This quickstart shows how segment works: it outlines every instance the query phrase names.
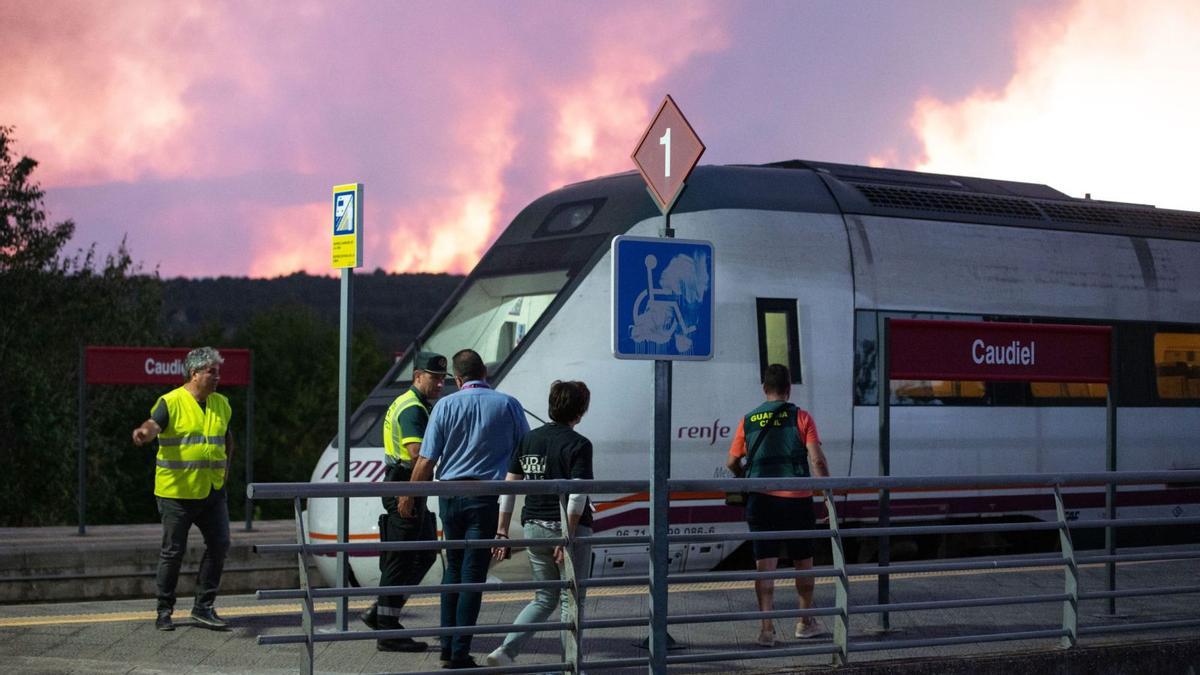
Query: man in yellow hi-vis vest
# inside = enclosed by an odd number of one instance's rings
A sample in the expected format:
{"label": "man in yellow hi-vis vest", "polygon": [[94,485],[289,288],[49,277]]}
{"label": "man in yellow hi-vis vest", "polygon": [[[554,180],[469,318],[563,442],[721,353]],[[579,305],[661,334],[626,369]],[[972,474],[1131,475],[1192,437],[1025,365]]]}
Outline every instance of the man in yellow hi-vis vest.
{"label": "man in yellow hi-vis vest", "polygon": [[217,630],[227,629],[227,624],[213,609],[230,540],[229,521],[225,485],[233,449],[230,430],[231,408],[227,398],[216,392],[223,358],[212,347],[201,347],[188,353],[184,362],[185,384],[160,397],[152,408],[151,417],[133,431],[133,443],[140,446],[157,438],[155,493],[163,527],[163,541],[156,578],[158,594],[156,629],[166,631],[174,630],[172,615],[176,598],[176,586],[190,528],[194,523],[204,536],[205,548],[197,576],[192,619],[200,625]]}
{"label": "man in yellow hi-vis vest", "polygon": [[[395,399],[386,412],[383,427],[383,438],[388,469],[386,481],[410,481],[414,461],[421,449],[432,403],[440,396],[447,371],[447,358],[441,354],[421,351],[416,354],[413,363],[413,379],[411,387]],[[414,513],[404,518],[397,511],[397,497],[384,497],[383,502],[386,513],[379,517],[380,540],[385,542],[406,541],[431,541],[436,539],[436,525],[433,514],[425,507],[425,498],[418,498]],[[381,586],[418,585],[436,559],[435,551],[384,551],[380,553]],[[372,629],[403,629],[399,617],[408,597],[404,595],[384,595],[361,618]],[[427,643],[406,637],[376,640],[378,651],[421,652],[428,648]]]}

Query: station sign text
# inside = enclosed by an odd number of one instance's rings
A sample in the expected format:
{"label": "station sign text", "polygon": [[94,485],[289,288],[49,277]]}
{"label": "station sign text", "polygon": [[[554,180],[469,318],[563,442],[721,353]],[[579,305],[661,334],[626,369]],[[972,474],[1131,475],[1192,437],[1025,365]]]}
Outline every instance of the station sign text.
{"label": "station sign text", "polygon": [[889,378],[908,380],[982,380],[986,381],[1109,382],[1111,367],[1111,328],[1103,326],[893,319],[890,323],[888,350]]}

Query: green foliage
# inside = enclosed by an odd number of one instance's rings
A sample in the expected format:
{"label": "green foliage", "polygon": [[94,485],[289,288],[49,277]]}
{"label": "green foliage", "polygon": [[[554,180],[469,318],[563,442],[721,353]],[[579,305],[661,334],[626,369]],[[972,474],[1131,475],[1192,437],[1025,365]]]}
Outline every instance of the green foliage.
{"label": "green foliage", "polygon": [[[154,344],[160,300],[157,277],[137,276],[137,267],[123,244],[99,264],[93,248],[66,257],[62,252],[74,230],[72,222],[48,223],[43,204],[44,193],[31,177],[36,161],[12,157],[11,128],[0,126],[0,402],[0,454],[10,480],[0,482],[0,525],[24,525],[73,522],[76,509],[76,475],[79,357],[83,344]],[[113,445],[113,438],[106,429],[113,415],[126,415],[137,400],[129,390],[112,394],[88,408],[89,469],[97,488],[91,505],[99,508],[125,500],[143,466],[128,459],[124,444]]]}

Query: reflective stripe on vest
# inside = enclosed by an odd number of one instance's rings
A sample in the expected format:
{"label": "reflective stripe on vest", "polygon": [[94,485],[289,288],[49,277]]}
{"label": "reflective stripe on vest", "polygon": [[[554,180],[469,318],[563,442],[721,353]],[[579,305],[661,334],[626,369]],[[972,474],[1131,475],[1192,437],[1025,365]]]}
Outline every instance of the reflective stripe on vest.
{"label": "reflective stripe on vest", "polygon": [[219,436],[189,435],[180,437],[168,438],[160,438],[160,445],[172,446],[191,445],[202,445],[204,444],[225,446],[225,436]]}
{"label": "reflective stripe on vest", "polygon": [[394,400],[386,412],[383,429],[383,438],[386,455],[396,462],[405,462],[413,460],[404,442],[421,442],[420,438],[407,435],[403,428],[399,428],[399,439],[395,438],[395,427],[399,425],[398,417],[404,410],[417,405],[428,415],[429,411],[417,396],[417,392],[412,387]]}
{"label": "reflective stripe on vest", "polygon": [[224,487],[227,460],[225,444],[232,411],[226,397],[216,393],[208,395],[204,409],[184,387],[180,387],[159,398],[168,406],[168,425],[159,435],[155,474],[155,496],[178,499],[204,499],[212,490]]}
{"label": "reflective stripe on vest", "polygon": [[158,459],[155,466],[171,469],[224,469],[227,464],[225,460],[207,460],[185,461],[175,461]]}

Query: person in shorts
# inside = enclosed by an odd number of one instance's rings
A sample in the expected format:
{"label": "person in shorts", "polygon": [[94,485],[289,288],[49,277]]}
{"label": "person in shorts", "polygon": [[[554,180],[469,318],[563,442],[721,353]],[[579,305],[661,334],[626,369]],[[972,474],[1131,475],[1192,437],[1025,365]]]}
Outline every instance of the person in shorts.
{"label": "person in shorts", "polygon": [[[815,423],[810,414],[790,403],[791,385],[790,372],[785,365],[771,364],[764,371],[762,385],[766,401],[745,415],[738,426],[730,449],[727,466],[734,475],[757,478],[780,477],[828,477],[828,469]],[[808,530],[815,527],[812,493],[808,491],[772,491],[763,493],[751,492],[747,495],[746,518],[750,531]],[[813,564],[812,539],[783,540],[754,540],[753,547],[756,568],[759,572],[776,570],[782,552],[792,559],[796,570],[812,569]],[[774,579],[755,580],[755,588],[759,609],[765,612],[773,610]],[[825,630],[815,617],[804,617],[796,625],[795,638],[805,639],[824,634]],[[812,608],[814,582],[811,577],[796,577],[795,582],[801,609]],[[767,647],[774,646],[776,641],[773,620],[764,617],[756,644]]]}

